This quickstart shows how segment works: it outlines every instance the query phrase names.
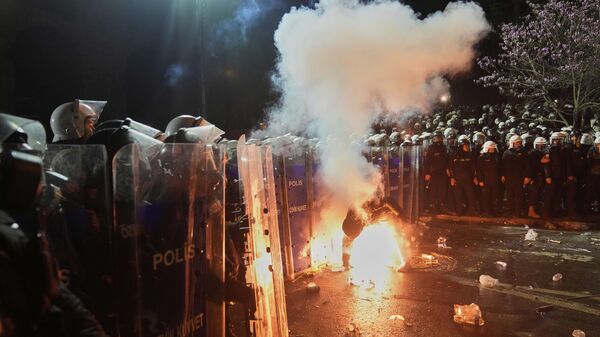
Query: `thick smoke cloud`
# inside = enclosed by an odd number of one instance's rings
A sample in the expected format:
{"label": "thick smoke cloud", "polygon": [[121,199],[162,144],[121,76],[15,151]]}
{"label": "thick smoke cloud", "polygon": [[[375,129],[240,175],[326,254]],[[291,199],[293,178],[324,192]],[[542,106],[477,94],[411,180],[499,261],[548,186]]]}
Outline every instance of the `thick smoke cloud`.
{"label": "thick smoke cloud", "polygon": [[474,55],[473,45],[490,29],[481,8],[473,3],[451,3],[443,10],[420,20],[410,7],[394,1],[378,1],[368,4],[361,4],[356,0],[322,0],[312,8],[293,8],[282,19],[274,37],[279,57],[273,81],[281,96],[279,103],[270,113],[268,134],[277,135],[289,132],[322,139],[322,165],[323,179],[335,193],[335,198],[348,204],[362,202],[372,194],[377,186],[378,176],[375,169],[361,157],[359,147],[350,146],[349,136],[365,134],[375,118],[401,118],[404,112],[417,110],[426,111],[440,95],[448,90],[447,82],[441,76],[455,74],[469,69]]}

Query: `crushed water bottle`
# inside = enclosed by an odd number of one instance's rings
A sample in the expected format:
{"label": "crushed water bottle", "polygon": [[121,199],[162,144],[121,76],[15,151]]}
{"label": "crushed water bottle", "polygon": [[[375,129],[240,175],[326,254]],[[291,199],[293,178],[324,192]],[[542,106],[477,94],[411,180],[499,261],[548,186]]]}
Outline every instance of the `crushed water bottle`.
{"label": "crushed water bottle", "polygon": [[484,287],[492,288],[493,287],[499,284],[499,280],[492,277],[488,275],[481,275],[479,279],[480,284]]}

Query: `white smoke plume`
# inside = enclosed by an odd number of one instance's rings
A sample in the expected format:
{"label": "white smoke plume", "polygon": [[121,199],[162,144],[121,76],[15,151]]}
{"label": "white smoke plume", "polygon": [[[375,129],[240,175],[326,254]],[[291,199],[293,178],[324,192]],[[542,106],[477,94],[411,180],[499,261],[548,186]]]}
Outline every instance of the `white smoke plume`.
{"label": "white smoke plume", "polygon": [[401,116],[404,111],[419,109],[425,111],[448,87],[442,76],[455,74],[469,69],[474,55],[473,45],[490,29],[482,9],[474,3],[450,3],[445,10],[421,19],[407,6],[391,0],[382,0],[363,5],[357,0],[322,0],[313,7],[292,8],[282,19],[274,37],[279,57],[273,81],[281,96],[280,102],[270,113],[267,133],[272,136],[289,132],[323,139],[322,169],[323,179],[335,194],[335,198],[348,204],[364,202],[375,191],[378,181],[376,169],[363,158],[358,147],[350,145],[349,136],[366,134],[373,120],[382,116]]}

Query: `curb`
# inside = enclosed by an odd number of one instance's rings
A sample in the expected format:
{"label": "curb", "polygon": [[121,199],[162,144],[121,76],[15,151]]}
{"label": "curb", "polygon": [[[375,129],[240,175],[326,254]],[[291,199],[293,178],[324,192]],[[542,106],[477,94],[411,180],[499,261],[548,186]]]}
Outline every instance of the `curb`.
{"label": "curb", "polygon": [[514,218],[498,217],[494,218],[471,216],[457,216],[441,214],[442,215],[428,216],[420,216],[418,220],[428,224],[434,221],[456,222],[465,223],[473,223],[489,225],[522,227],[526,225],[533,228],[540,228],[554,230],[583,231],[594,229],[600,229],[600,218],[596,219],[586,219],[586,221],[580,221],[561,219],[546,220],[544,219],[522,218]]}

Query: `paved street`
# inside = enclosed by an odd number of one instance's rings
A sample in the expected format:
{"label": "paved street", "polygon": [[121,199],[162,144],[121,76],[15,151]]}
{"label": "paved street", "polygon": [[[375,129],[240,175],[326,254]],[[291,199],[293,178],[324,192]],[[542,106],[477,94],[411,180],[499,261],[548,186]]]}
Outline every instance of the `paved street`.
{"label": "paved street", "polygon": [[[581,329],[589,336],[600,336],[600,297],[570,298],[600,293],[600,231],[589,232],[536,230],[540,236],[533,242],[523,241],[527,228],[440,223],[430,223],[428,228],[420,226],[410,230],[416,239],[411,255],[433,252],[449,256],[457,260],[453,271],[407,270],[402,272],[390,271],[390,281],[382,291],[362,289],[348,284],[348,272],[335,273],[327,270],[287,283],[289,328],[292,336],[346,336],[350,324],[356,325],[363,336],[485,336],[489,337],[526,336],[571,336],[573,329]],[[484,326],[459,325],[453,321],[453,304],[478,304],[483,312]],[[499,279],[500,284],[492,289],[481,288],[478,281],[480,274],[487,274]],[[320,287],[320,293],[308,293],[305,286],[310,282],[316,282]],[[436,243],[439,236],[446,237],[449,249],[438,248]],[[505,261],[509,267],[500,271],[495,265],[495,261]],[[561,272],[564,276],[560,282],[552,282],[552,275]],[[536,312],[536,308],[548,306],[543,314]],[[404,319],[389,320],[392,315],[401,315]]]}

